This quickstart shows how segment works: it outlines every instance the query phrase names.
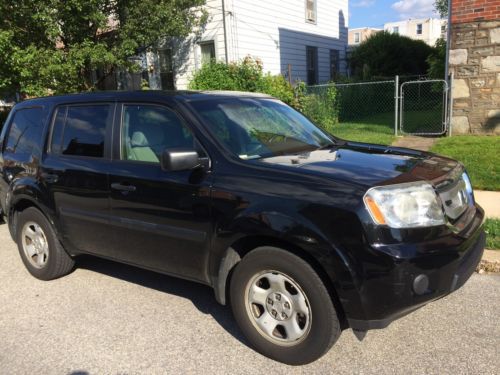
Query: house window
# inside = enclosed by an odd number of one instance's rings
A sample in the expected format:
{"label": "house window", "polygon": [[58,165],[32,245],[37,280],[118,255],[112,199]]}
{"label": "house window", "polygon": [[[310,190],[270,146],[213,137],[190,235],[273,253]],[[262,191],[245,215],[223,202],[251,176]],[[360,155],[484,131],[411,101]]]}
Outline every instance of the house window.
{"label": "house window", "polygon": [[305,0],[306,2],[306,22],[312,23],[316,23],[316,0]]}
{"label": "house window", "polygon": [[318,80],[318,51],[317,47],[306,46],[306,59],[307,77],[307,81],[308,85],[312,85],[317,84]]}
{"label": "house window", "polygon": [[421,35],[422,33],[422,24],[417,24],[416,27],[416,31],[417,35]]}
{"label": "house window", "polygon": [[201,58],[202,64],[208,63],[215,59],[216,58],[214,41],[210,41],[206,42],[200,43],[201,54]]}
{"label": "house window", "polygon": [[330,80],[332,81],[336,80],[338,75],[339,69],[339,50],[330,50]]}
{"label": "house window", "polygon": [[446,25],[441,25],[441,34],[445,34],[446,30]]}
{"label": "house window", "polygon": [[394,32],[392,33],[399,34],[399,28],[398,26],[394,26],[392,30]]}
{"label": "house window", "polygon": [[360,33],[355,33],[354,36],[354,43],[360,43]]}

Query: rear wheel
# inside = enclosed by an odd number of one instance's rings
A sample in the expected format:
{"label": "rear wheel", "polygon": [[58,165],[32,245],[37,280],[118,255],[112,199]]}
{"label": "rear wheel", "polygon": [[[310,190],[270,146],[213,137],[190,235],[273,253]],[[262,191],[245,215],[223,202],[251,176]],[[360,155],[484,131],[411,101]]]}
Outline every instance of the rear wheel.
{"label": "rear wheel", "polygon": [[298,365],[312,362],[327,352],[340,335],[340,324],[331,297],[321,279],[310,265],[302,259],[282,249],[271,247],[260,247],[247,254],[236,267],[230,284],[231,304],[235,318],[243,332],[255,349],[264,355],[287,364]]}
{"label": "rear wheel", "polygon": [[28,271],[35,277],[42,280],[51,280],[62,276],[70,272],[74,265],[74,261],[66,252],[58,240],[54,231],[51,225],[44,215],[36,208],[30,207],[19,213],[17,224],[17,243],[21,258]]}

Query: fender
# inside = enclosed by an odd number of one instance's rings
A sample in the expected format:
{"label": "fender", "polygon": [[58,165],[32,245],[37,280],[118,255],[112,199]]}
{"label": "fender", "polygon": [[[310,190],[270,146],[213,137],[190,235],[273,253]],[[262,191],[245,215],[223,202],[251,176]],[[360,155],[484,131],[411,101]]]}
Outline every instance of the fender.
{"label": "fender", "polygon": [[292,216],[292,212],[283,213],[283,207],[279,210],[267,210],[259,211],[257,207],[240,213],[228,226],[219,225],[213,243],[213,250],[210,263],[211,269],[212,281],[217,301],[222,304],[226,304],[227,281],[231,271],[246,253],[256,247],[266,245],[284,247],[300,256],[306,257],[319,272],[324,274],[333,287],[341,303],[347,300],[351,303],[359,299],[358,293],[352,293],[356,288],[356,269],[340,246],[331,243],[331,239],[323,233],[309,220],[303,217]]}
{"label": "fender", "polygon": [[52,225],[58,236],[56,221],[57,219],[54,210],[41,203],[40,197],[43,193],[33,178],[26,177],[22,177],[12,181],[6,195],[6,215],[8,222],[10,232],[13,239],[15,240],[16,232],[16,221],[14,216],[16,207],[23,201],[39,209],[47,218]]}

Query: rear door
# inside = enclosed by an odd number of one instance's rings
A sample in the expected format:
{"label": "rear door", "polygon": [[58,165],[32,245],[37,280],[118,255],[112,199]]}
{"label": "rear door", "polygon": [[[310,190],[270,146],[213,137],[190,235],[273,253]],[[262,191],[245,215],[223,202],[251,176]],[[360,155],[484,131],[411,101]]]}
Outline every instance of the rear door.
{"label": "rear door", "polygon": [[0,185],[0,198],[2,209],[6,209],[5,205],[10,183],[16,178],[22,178],[28,176],[35,177],[42,150],[46,109],[40,106],[35,106],[26,108],[16,109],[10,117],[11,120],[4,126],[8,126],[0,155],[0,168],[1,172]]}
{"label": "rear door", "polygon": [[115,103],[85,103],[62,105],[58,106],[54,113],[48,149],[40,171],[41,183],[45,185],[49,201],[56,210],[65,245],[70,247],[72,252],[86,252],[106,256],[112,237],[109,228],[109,176],[111,131],[115,107]]}
{"label": "rear door", "polygon": [[111,201],[111,216],[110,220],[115,236],[113,257],[141,266],[184,277],[201,281],[207,281],[205,273],[208,256],[208,240],[211,229],[210,210],[210,192],[211,174],[209,168],[186,171],[167,172],[162,170],[159,160],[163,151],[167,148],[197,149],[200,157],[207,159],[207,155],[181,117],[171,108],[161,105],[138,103],[123,103],[118,112],[114,135],[114,159],[110,175]]}

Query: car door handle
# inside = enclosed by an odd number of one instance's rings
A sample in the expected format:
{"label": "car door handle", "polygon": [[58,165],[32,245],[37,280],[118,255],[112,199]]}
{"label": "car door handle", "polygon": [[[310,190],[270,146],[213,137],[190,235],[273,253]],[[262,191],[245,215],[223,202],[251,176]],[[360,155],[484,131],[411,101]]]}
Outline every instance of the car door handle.
{"label": "car door handle", "polygon": [[136,187],[132,185],[117,183],[112,183],[111,186],[111,188],[116,190],[128,192],[132,192],[136,191]]}

